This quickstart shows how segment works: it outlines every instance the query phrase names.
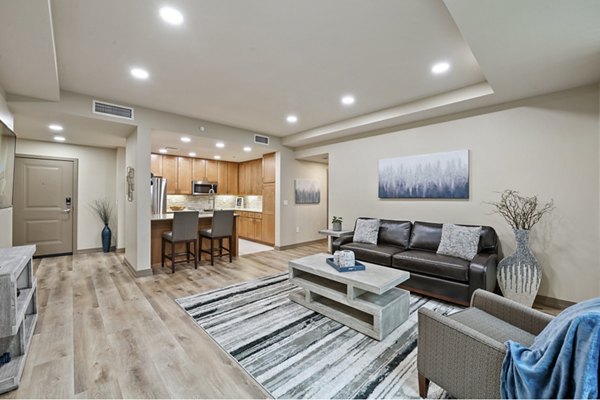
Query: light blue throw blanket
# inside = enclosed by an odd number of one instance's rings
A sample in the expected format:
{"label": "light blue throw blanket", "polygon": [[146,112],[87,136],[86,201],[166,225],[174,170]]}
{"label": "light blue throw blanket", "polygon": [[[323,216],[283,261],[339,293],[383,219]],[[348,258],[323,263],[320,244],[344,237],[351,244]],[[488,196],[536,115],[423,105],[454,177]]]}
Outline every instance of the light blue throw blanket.
{"label": "light blue throw blanket", "polygon": [[501,375],[501,397],[505,399],[538,398],[598,398],[600,391],[599,385],[600,331],[600,298],[595,298],[567,308],[548,324],[529,348],[512,341],[505,342],[507,353],[503,363]]}

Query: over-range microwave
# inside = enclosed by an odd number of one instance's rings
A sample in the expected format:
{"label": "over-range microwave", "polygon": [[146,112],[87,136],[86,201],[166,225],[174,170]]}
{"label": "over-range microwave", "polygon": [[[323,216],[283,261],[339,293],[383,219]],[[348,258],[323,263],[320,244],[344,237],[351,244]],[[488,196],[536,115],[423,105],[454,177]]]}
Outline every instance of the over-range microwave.
{"label": "over-range microwave", "polygon": [[203,195],[216,194],[218,186],[216,182],[202,181],[192,181],[192,195]]}

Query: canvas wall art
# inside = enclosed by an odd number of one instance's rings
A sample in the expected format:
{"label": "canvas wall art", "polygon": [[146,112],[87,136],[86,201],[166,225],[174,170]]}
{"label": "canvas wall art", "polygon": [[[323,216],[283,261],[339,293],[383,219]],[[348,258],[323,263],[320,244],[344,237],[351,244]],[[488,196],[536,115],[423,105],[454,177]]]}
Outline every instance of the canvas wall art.
{"label": "canvas wall art", "polygon": [[306,179],[295,179],[295,204],[320,204],[320,183],[318,180]]}
{"label": "canvas wall art", "polygon": [[456,151],[385,159],[379,160],[379,198],[418,198],[441,199],[469,199],[469,153],[467,149]]}

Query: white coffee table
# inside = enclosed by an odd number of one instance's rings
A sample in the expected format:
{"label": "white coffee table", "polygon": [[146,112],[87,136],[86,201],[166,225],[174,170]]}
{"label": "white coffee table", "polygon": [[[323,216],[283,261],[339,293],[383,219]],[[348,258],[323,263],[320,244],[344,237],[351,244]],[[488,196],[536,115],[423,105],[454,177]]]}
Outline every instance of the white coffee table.
{"label": "white coffee table", "polygon": [[321,253],[289,261],[290,281],[301,287],[290,294],[290,299],[297,303],[337,321],[377,340],[381,340],[408,319],[409,307],[409,292],[395,287],[411,277],[408,272],[364,262],[366,270],[340,273],[326,263],[326,258],[331,254]]}

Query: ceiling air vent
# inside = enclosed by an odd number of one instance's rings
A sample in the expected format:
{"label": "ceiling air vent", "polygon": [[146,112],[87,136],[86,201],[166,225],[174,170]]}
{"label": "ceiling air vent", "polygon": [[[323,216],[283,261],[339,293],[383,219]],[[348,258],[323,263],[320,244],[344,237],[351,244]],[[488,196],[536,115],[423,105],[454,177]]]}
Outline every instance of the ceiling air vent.
{"label": "ceiling air vent", "polygon": [[93,113],[98,114],[115,117],[122,118],[130,120],[134,120],[134,108],[119,105],[93,100]]}
{"label": "ceiling air vent", "polygon": [[254,142],[258,144],[267,145],[269,145],[270,139],[269,137],[260,135],[254,135]]}

